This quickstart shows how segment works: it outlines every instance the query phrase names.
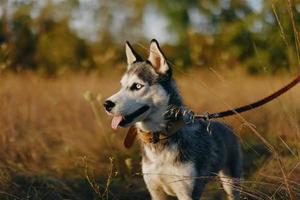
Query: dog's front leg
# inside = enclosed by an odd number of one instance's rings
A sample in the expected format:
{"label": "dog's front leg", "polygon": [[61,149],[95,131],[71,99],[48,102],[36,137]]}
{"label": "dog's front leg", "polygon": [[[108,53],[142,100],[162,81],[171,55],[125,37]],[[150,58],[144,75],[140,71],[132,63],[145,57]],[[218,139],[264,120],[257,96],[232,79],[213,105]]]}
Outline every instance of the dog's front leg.
{"label": "dog's front leg", "polygon": [[149,193],[150,191],[151,199],[154,200],[167,200],[168,198],[166,194],[162,189],[163,188],[158,189],[160,188],[154,188],[148,187]]}
{"label": "dog's front leg", "polygon": [[[199,200],[201,197],[204,189],[206,185],[209,181],[210,179],[211,181],[211,178],[207,178],[201,179],[201,176],[198,177],[200,178],[195,180],[192,194],[192,199],[195,200]],[[204,176],[202,177],[206,177],[208,176]]]}
{"label": "dog's front leg", "polygon": [[[201,196],[203,190],[205,186],[205,183],[197,180],[192,181],[195,183],[191,184],[189,182],[189,181],[185,180],[187,181],[182,181],[181,185],[176,185],[177,189],[175,189],[176,193],[176,198],[177,196],[178,200],[199,200]],[[191,187],[184,187],[188,185],[192,185]]]}
{"label": "dog's front leg", "polygon": [[148,175],[144,175],[143,177],[149,192],[150,192],[151,198],[153,200],[167,200],[168,198],[166,194],[161,187],[157,184],[155,179],[152,177]]}

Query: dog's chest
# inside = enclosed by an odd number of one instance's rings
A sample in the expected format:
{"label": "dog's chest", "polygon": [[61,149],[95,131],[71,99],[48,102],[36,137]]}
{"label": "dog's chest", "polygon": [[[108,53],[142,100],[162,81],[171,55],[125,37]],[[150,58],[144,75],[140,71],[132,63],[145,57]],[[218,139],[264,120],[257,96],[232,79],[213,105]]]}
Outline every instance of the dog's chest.
{"label": "dog's chest", "polygon": [[161,188],[169,195],[175,195],[180,191],[187,191],[192,192],[193,186],[193,180],[196,176],[196,171],[192,162],[180,162],[177,157],[178,157],[178,147],[174,145],[174,146],[166,148],[162,150],[156,149],[149,147],[144,146],[144,152],[145,154],[143,158],[142,167],[144,178],[148,186],[155,188]]}

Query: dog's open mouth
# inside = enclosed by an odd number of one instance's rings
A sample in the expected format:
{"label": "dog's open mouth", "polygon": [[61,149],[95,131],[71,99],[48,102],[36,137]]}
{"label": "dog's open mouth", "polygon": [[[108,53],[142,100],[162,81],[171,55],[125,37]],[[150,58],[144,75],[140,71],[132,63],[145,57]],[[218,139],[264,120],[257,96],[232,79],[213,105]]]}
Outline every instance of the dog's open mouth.
{"label": "dog's open mouth", "polygon": [[124,116],[118,115],[120,116],[114,116],[112,120],[111,126],[115,131],[118,127],[119,126],[125,126],[130,123],[136,118],[146,112],[150,107],[146,105],[144,106],[143,106],[132,113],[128,115]]}

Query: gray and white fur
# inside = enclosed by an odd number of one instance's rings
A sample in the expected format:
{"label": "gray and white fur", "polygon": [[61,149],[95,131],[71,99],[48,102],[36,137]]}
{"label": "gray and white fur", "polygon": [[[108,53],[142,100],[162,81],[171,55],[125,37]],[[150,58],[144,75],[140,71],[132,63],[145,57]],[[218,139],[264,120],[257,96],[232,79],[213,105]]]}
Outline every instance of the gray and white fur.
{"label": "gray and white fur", "polygon": [[[213,177],[219,176],[223,187],[229,199],[239,199],[239,182],[242,172],[242,158],[240,144],[239,140],[230,127],[223,123],[215,121],[195,120],[194,122],[186,124],[164,142],[160,141],[154,144],[141,142],[142,150],[142,169],[144,180],[153,200],[163,200],[170,196],[175,196],[181,200],[199,199],[200,198],[205,186]],[[122,88],[115,94],[107,99],[105,106],[108,113],[113,116],[122,116],[125,118],[143,106],[147,106],[150,108],[129,121],[126,125],[125,121],[123,127],[135,126],[143,131],[155,132],[165,130],[166,126],[170,119],[166,118],[164,114],[173,106],[180,107],[184,106],[172,75],[172,70],[159,46],[157,40],[152,40],[150,46],[150,55],[146,61],[142,60],[127,41],[126,46],[126,53],[128,65],[127,70],[121,81]]]}

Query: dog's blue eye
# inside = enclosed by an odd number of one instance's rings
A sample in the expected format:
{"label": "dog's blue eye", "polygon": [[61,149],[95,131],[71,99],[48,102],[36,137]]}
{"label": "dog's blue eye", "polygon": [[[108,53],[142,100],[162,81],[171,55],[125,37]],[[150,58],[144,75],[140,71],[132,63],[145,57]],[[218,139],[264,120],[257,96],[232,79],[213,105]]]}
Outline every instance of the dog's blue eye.
{"label": "dog's blue eye", "polygon": [[144,85],[137,83],[133,83],[131,87],[130,86],[130,90],[133,90],[131,91],[136,90],[140,90]]}

